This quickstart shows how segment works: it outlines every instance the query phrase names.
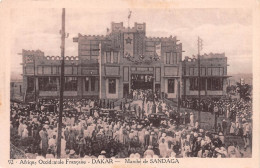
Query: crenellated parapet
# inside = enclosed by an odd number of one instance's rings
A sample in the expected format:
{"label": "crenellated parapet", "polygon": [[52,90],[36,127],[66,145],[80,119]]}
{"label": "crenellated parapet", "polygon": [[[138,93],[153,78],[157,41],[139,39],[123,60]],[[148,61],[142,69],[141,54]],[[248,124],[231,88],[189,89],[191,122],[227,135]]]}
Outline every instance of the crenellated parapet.
{"label": "crenellated parapet", "polygon": [[[208,54],[206,53],[205,53],[202,55],[200,55],[200,59],[203,59],[201,60],[206,59],[204,60],[209,59],[226,59],[227,57],[226,58],[225,53],[212,53],[212,52]],[[193,55],[192,57],[186,56],[185,57],[184,61],[190,62],[194,62],[197,61],[197,55]]]}
{"label": "crenellated parapet", "polygon": [[[226,58],[225,53],[211,53],[207,54],[205,53],[202,55],[200,55],[200,62],[202,66],[227,66],[227,56]],[[183,62],[185,65],[194,66],[198,66],[198,62],[197,55],[193,55],[192,57],[185,56]]]}
{"label": "crenellated parapet", "polygon": [[[57,61],[62,60],[62,57],[58,56],[45,56],[44,59],[46,60],[53,61]],[[79,60],[78,56],[65,56],[64,59],[65,57],[65,61],[78,61]]]}
{"label": "crenellated parapet", "polygon": [[146,37],[145,40],[148,41],[158,41],[165,42],[170,41],[168,42],[173,41],[177,41],[177,37],[175,35],[174,37],[172,36],[168,37]]}

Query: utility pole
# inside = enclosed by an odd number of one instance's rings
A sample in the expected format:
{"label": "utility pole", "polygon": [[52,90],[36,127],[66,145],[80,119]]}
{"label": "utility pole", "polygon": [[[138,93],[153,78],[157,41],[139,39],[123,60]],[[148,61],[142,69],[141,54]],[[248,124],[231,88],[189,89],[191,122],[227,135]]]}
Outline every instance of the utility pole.
{"label": "utility pole", "polygon": [[57,149],[57,158],[60,158],[61,154],[61,140],[62,126],[62,122],[63,104],[63,99],[64,81],[64,63],[65,45],[65,8],[63,8],[62,11],[62,28],[60,34],[61,32],[61,66],[60,83],[60,93],[59,110],[59,115],[58,132]]}
{"label": "utility pole", "polygon": [[199,36],[198,39],[198,122],[200,126],[201,122],[201,114],[200,105],[201,99],[200,88],[201,90],[200,81],[201,81],[200,78],[200,52],[202,49],[202,38],[201,40]]}
{"label": "utility pole", "polygon": [[33,55],[33,59],[34,69],[34,98],[35,104],[37,102],[36,99],[37,98],[36,91],[36,76],[35,69],[36,71],[35,59],[35,55]]}
{"label": "utility pole", "polygon": [[180,112],[180,102],[181,104],[180,99],[180,93],[181,95],[180,88],[180,81],[178,81],[177,86],[178,90],[177,103],[177,110],[179,114]]}

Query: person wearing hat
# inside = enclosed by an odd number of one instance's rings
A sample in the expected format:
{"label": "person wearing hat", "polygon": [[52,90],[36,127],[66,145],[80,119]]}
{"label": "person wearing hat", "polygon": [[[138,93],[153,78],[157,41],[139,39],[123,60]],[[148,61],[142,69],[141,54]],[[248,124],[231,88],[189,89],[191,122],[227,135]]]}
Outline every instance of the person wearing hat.
{"label": "person wearing hat", "polygon": [[212,140],[213,145],[216,147],[221,147],[222,146],[222,142],[219,138],[218,134],[215,134],[214,138]]}
{"label": "person wearing hat", "polygon": [[61,153],[61,158],[69,158],[70,152],[70,151],[71,150],[67,149],[66,148],[65,153]]}
{"label": "person wearing hat", "polygon": [[134,137],[134,131],[135,130],[131,129],[129,135],[128,134],[129,137],[130,142]]}
{"label": "person wearing hat", "polygon": [[40,131],[42,131],[40,135],[41,137],[41,142],[40,146],[42,150],[42,155],[45,157],[47,153],[48,147],[49,147],[48,144],[48,134],[46,130],[46,128],[44,128]]}
{"label": "person wearing hat", "polygon": [[152,131],[150,136],[149,139],[149,145],[154,146],[156,145],[158,140],[157,139],[157,135],[156,137],[155,132]]}
{"label": "person wearing hat", "polygon": [[[160,143],[161,141],[161,139],[166,137],[166,133],[164,132],[160,132],[162,133],[160,138],[159,141]],[[161,130],[162,130],[162,129],[161,128]]]}
{"label": "person wearing hat", "polygon": [[149,146],[150,134],[150,132],[146,129],[144,129],[144,147],[145,147]]}
{"label": "person wearing hat", "polygon": [[194,137],[192,141],[191,156],[193,157],[197,157],[198,151],[200,150],[200,146],[199,135],[196,131],[194,134]]}
{"label": "person wearing hat", "polygon": [[75,152],[72,148],[72,150],[70,150],[69,157],[70,158],[77,158],[75,154]]}
{"label": "person wearing hat", "polygon": [[28,137],[28,134],[27,125],[24,125],[24,128],[22,132],[22,139],[24,139]]}
{"label": "person wearing hat", "polygon": [[221,141],[223,145],[225,142],[225,138],[222,132],[219,132],[219,138]]}
{"label": "person wearing hat", "polygon": [[190,117],[190,126],[193,127],[194,127],[194,123],[195,125],[194,121],[195,117],[193,113],[194,112],[191,112]]}
{"label": "person wearing hat", "polygon": [[19,125],[18,128],[18,134],[21,138],[22,137],[22,133],[24,129],[25,125],[23,120],[22,120]]}
{"label": "person wearing hat", "polygon": [[141,157],[142,156],[138,153],[135,153],[134,156],[134,158],[140,159]]}
{"label": "person wearing hat", "polygon": [[233,122],[231,122],[230,129],[230,134],[233,135],[235,134],[236,130],[236,124]]}
{"label": "person wearing hat", "polygon": [[167,152],[168,144],[166,143],[165,138],[161,138],[161,142],[160,140],[159,145],[160,156],[163,156],[161,157],[166,158],[167,154]]}
{"label": "person wearing hat", "polygon": [[226,149],[222,146],[222,147],[219,148],[218,152],[220,156],[218,157],[225,158],[226,158],[228,154]]}
{"label": "person wearing hat", "polygon": [[105,154],[106,156],[106,151],[104,150],[103,149],[98,157],[98,159],[101,159],[106,158]]}
{"label": "person wearing hat", "polygon": [[227,130],[228,124],[226,120],[224,118],[222,122],[222,127],[223,135],[227,135]]}
{"label": "person wearing hat", "polygon": [[55,157],[53,154],[52,150],[49,148],[47,151],[46,157],[44,158],[49,159],[54,159]]}
{"label": "person wearing hat", "polygon": [[146,158],[146,156],[151,156],[151,158],[152,158],[154,154],[153,147],[151,145],[147,147],[149,148],[144,152],[144,158]]}
{"label": "person wearing hat", "polygon": [[244,150],[248,149],[246,148],[249,147],[250,143],[250,135],[251,129],[249,124],[246,120],[245,118],[242,119],[243,125],[242,124],[243,134],[244,148]]}

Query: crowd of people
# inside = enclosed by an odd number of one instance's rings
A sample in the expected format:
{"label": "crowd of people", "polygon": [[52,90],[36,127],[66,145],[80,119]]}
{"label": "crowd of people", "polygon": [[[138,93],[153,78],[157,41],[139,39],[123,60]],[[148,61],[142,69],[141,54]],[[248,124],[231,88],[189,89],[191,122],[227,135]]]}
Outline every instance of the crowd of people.
{"label": "crowd of people", "polygon": [[131,98],[134,100],[158,100],[160,98],[160,94],[157,92],[153,92],[152,89],[145,89],[147,90],[141,89],[137,89],[133,90],[133,88],[130,93]]}
{"label": "crowd of people", "polygon": [[236,100],[238,99],[211,99],[209,98],[205,99],[201,99],[199,104],[199,100],[198,98],[186,99],[188,98],[181,100],[181,105],[182,107],[196,110],[201,110],[201,111],[214,113],[216,109],[219,115],[225,115],[225,117],[231,119],[233,122],[236,118],[236,113],[241,110],[251,110],[252,102],[250,101],[245,101],[242,99]]}
{"label": "crowd of people", "polygon": [[[208,157],[212,158],[221,157],[243,157],[243,151],[238,144],[238,141],[226,142],[226,136],[230,134],[235,136],[240,134],[244,141],[244,150],[250,149],[252,132],[251,119],[251,107],[250,102],[236,101],[221,101],[217,102],[203,101],[206,107],[218,104],[223,106],[229,113],[226,119],[220,125],[217,131],[203,129],[197,121],[194,113],[189,113],[179,114],[174,108],[167,104],[163,100],[157,99],[149,100],[146,92],[138,92],[141,94],[135,94],[134,98],[142,100],[140,105],[126,102],[119,105],[122,112],[128,109],[136,111],[136,117],[129,121],[122,118],[113,117],[98,115],[92,115],[75,110],[63,114],[62,121],[61,158],[143,158],[197,157]],[[56,106],[58,111],[59,102],[56,100],[48,100],[37,104],[35,109],[16,103],[11,103],[11,135],[19,136],[19,140],[24,142],[26,156],[29,158],[57,158],[58,119],[58,113],[43,109],[44,103],[52,104]],[[87,106],[97,112],[99,108],[117,108],[114,103],[102,100],[79,100],[69,99],[64,102],[64,109],[69,108],[81,109]],[[160,113],[165,114],[168,118],[164,120],[160,120],[160,124],[156,125],[149,119],[149,115]],[[195,108],[185,101],[182,105],[188,108]],[[230,116],[234,110],[235,120]]]}

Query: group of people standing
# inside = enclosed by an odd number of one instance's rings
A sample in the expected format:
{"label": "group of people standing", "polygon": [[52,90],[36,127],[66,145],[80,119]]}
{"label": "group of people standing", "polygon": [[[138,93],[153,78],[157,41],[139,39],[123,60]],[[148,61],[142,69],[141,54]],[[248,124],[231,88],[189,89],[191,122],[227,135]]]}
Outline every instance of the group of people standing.
{"label": "group of people standing", "polygon": [[[225,139],[228,134],[241,135],[236,133],[240,131],[245,144],[244,151],[251,145],[251,109],[248,103],[230,103],[231,109],[235,105],[240,105],[239,109],[235,108],[236,112],[235,122],[240,124],[233,124],[233,120],[227,119],[216,133],[211,130],[203,129],[199,124],[194,113],[188,113],[171,116],[176,113],[173,108],[162,100],[151,101],[146,100],[144,95],[140,105],[144,112],[141,118],[147,121],[144,125],[138,117],[129,121],[118,118],[117,119],[106,116],[90,116],[84,113],[80,113],[76,111],[64,114],[62,123],[61,158],[102,158],[106,157],[113,158],[151,158],[190,157],[243,157],[244,153],[236,140],[230,142]],[[48,158],[53,158],[57,157],[57,142],[58,114],[39,110],[35,110],[24,107],[18,104],[11,104],[11,134],[16,135],[22,140],[32,139],[26,145],[26,155],[31,158],[41,157]],[[107,105],[101,101],[75,101],[65,101],[64,106],[75,107],[88,105],[94,108],[102,104]],[[159,126],[153,124],[148,117],[151,113],[163,113],[168,116],[168,120],[162,120]],[[138,105],[133,102],[124,104],[133,108]],[[227,128],[230,121],[231,123],[230,129]],[[48,103],[58,103],[49,101]]]}

